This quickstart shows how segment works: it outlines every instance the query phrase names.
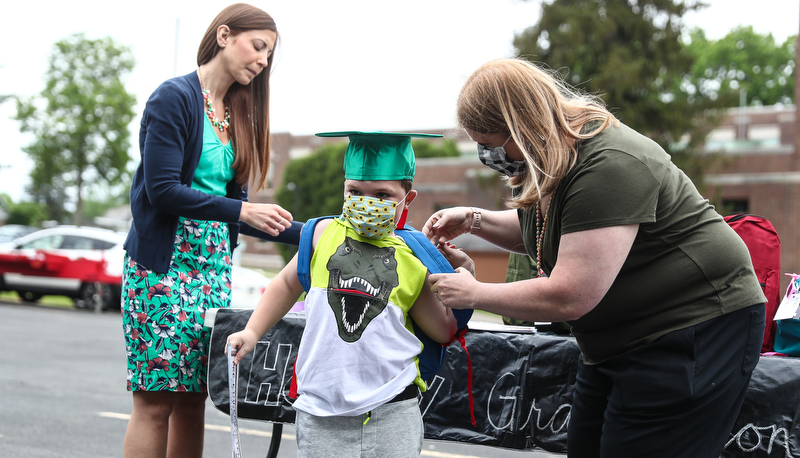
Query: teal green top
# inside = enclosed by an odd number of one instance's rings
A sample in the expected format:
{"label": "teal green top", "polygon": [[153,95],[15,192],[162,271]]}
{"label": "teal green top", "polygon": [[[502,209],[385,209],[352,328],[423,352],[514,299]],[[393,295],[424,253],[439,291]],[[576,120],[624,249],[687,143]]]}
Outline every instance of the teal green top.
{"label": "teal green top", "polygon": [[203,133],[203,143],[201,156],[193,178],[192,188],[206,193],[224,197],[227,193],[227,184],[234,179],[234,171],[232,167],[234,160],[234,151],[230,141],[226,144],[222,144],[207,116],[203,113],[205,119]]}

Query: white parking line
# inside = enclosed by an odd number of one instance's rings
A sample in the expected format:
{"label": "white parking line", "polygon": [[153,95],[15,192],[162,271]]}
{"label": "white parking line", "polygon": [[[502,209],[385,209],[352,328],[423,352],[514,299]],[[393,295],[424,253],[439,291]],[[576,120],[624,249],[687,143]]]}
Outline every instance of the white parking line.
{"label": "white parking line", "polygon": [[480,458],[480,457],[469,455],[465,455],[449,453],[442,452],[428,451],[424,450],[421,452],[421,456],[428,456],[438,458]]}
{"label": "white parking line", "polygon": [[[272,437],[272,433],[253,429],[243,428],[239,429],[240,434],[267,437]],[[102,417],[111,418],[122,420],[129,420],[131,414],[126,414],[111,412],[101,412],[98,414]],[[216,431],[230,432],[230,426],[226,426],[206,424],[204,429]],[[290,434],[282,434],[281,436],[282,440],[295,440],[295,436]]]}
{"label": "white parking line", "polygon": [[101,417],[112,418],[123,420],[129,420],[130,416],[129,414],[125,414],[110,412],[100,412],[99,414]]}
{"label": "white parking line", "polygon": [[[476,456],[449,453],[423,450],[420,455],[435,458],[481,458]],[[270,432],[244,428],[239,429],[240,434],[267,437],[273,437]],[[112,418],[122,420],[129,420],[131,414],[126,414],[111,412],[100,412],[99,415],[106,418]],[[215,431],[230,432],[230,426],[226,426],[206,424],[204,429]],[[294,435],[288,434],[281,434],[281,440],[289,440],[293,441],[296,439]]]}

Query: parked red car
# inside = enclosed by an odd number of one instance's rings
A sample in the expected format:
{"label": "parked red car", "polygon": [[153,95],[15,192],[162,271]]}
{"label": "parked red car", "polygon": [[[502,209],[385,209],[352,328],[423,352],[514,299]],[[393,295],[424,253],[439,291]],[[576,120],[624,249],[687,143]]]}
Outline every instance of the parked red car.
{"label": "parked red car", "polygon": [[[35,303],[44,295],[63,295],[73,298],[77,307],[94,308],[99,299],[102,309],[119,308],[124,251],[122,247],[126,233],[91,227],[59,226],[37,231],[10,242],[0,244],[0,290],[16,291],[22,300]],[[97,297],[98,286],[101,294]]]}

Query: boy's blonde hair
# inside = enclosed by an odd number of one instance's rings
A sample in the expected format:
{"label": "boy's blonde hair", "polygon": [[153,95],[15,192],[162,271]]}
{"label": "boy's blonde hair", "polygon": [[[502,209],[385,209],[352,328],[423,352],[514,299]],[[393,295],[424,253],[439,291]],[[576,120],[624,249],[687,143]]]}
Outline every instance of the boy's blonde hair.
{"label": "boy's blonde hair", "polygon": [[[510,135],[523,153],[528,172],[508,179],[510,186],[522,188],[508,203],[511,208],[532,208],[543,195],[553,192],[560,181],[577,161],[577,151],[575,141],[595,136],[610,124],[618,126],[619,122],[604,106],[599,98],[579,92],[564,82],[556,72],[548,71],[521,59],[501,59],[488,62],[475,71],[467,80],[459,95],[457,106],[457,118],[461,127],[483,134],[498,134]],[[601,121],[599,127],[588,133],[580,133],[581,126],[592,121]]]}

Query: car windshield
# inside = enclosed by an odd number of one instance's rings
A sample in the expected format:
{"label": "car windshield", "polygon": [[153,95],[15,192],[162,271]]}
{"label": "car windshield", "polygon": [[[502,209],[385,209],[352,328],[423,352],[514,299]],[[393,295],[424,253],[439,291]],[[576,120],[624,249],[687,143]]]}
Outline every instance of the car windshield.
{"label": "car windshield", "polygon": [[27,234],[33,232],[38,229],[32,227],[19,225],[10,225],[0,226],[0,242],[5,242],[14,240]]}
{"label": "car windshield", "polygon": [[74,250],[106,250],[112,248],[115,244],[112,242],[87,237],[72,235],[52,235],[39,238],[20,245],[20,249],[51,249]]}
{"label": "car windshield", "polygon": [[66,235],[58,248],[68,250],[81,250],[104,249],[110,248],[113,244],[90,238],[85,237]]}
{"label": "car windshield", "polygon": [[52,236],[47,236],[36,239],[20,245],[20,249],[55,249],[60,247],[64,236],[60,235],[50,235]]}

